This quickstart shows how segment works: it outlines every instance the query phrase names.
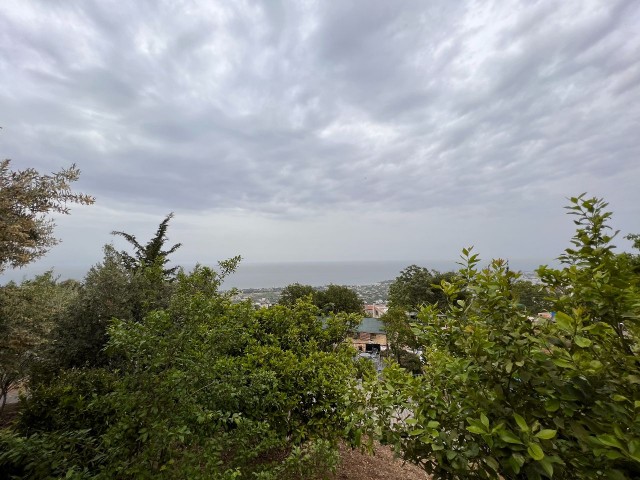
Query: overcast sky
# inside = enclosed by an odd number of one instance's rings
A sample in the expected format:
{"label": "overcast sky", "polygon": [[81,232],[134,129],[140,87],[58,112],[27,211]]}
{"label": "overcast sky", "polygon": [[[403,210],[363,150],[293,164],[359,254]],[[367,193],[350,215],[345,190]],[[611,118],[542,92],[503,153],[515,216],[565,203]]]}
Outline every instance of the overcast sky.
{"label": "overcast sky", "polygon": [[71,216],[59,219],[57,233],[63,240],[39,265],[87,265],[97,262],[112,230],[125,230],[146,241],[167,212],[175,212],[169,239],[185,245],[174,257],[179,262],[210,262],[240,253],[249,262],[282,261],[454,259],[463,246],[474,245],[482,257],[553,259],[566,247],[574,227],[563,209],[567,197],[584,192],[608,199],[621,234],[640,231],[640,2],[635,0],[569,1],[286,1],[68,1],[2,0],[0,10],[0,156],[12,159],[13,168],[33,167],[48,173],[75,162],[83,172],[77,190],[96,196],[95,206],[73,208]]}

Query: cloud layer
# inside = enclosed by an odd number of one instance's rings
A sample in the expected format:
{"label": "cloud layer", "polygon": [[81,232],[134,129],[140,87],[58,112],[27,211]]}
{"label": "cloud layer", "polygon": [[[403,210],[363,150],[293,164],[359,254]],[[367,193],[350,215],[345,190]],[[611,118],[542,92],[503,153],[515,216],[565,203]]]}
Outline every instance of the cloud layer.
{"label": "cloud layer", "polygon": [[[508,235],[528,217],[535,227],[561,209],[563,197],[584,191],[608,197],[619,210],[625,227],[639,229],[640,141],[640,4],[634,0],[503,2],[342,1],[338,2],[225,2],[165,1],[109,2],[87,1],[57,2],[13,0],[0,4],[0,155],[13,158],[16,166],[34,166],[47,172],[75,161],[83,171],[82,189],[95,195],[122,223],[136,225],[128,212],[156,214],[174,210],[190,219],[214,217],[246,226],[262,221],[264,238],[278,237],[276,230],[317,225],[320,244],[323,228],[349,230],[349,222],[363,228],[373,223],[380,247],[365,249],[369,258],[404,258],[397,252],[413,243],[392,242],[399,219],[427,224],[424,231],[412,224],[405,228],[427,239],[435,222],[450,222],[453,229],[471,235],[483,228],[477,218],[493,221]],[[294,244],[263,255],[264,259],[281,259]],[[320,249],[324,258],[343,258],[344,252]],[[485,244],[502,243],[502,234],[483,237]],[[409,248],[408,256],[417,256],[418,242]],[[309,258],[315,249],[307,249],[296,256]],[[548,242],[550,250],[567,242]]]}

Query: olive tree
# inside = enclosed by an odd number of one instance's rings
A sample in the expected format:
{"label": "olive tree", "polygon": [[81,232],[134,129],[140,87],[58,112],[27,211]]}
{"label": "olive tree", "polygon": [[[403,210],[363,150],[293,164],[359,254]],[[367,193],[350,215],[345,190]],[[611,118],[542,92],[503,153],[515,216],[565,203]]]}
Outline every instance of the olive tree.
{"label": "olive tree", "polygon": [[77,295],[77,291],[72,284],[66,282],[58,283],[51,270],[31,280],[25,280],[19,284],[12,282],[0,288],[0,414],[4,406],[9,390],[26,377],[32,362],[43,354],[43,349],[49,339],[49,334]]}
{"label": "olive tree", "polygon": [[80,171],[75,165],[50,175],[42,175],[32,168],[19,171],[10,171],[10,160],[2,160],[0,164],[0,273],[8,267],[22,267],[42,256],[59,241],[53,236],[54,222],[47,216],[52,213],[69,214],[69,204],[92,204],[95,198],[84,194],[74,193],[71,189],[71,184],[79,179]]}

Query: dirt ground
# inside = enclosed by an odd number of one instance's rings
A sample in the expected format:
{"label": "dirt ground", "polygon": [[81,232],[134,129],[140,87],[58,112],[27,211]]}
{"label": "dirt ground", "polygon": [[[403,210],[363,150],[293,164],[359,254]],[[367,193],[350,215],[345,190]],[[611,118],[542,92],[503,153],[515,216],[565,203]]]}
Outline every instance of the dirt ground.
{"label": "dirt ground", "polygon": [[348,447],[342,446],[340,451],[341,457],[341,463],[334,476],[330,477],[333,480],[345,480],[349,479],[358,480],[423,480],[431,478],[424,471],[413,465],[409,464],[403,464],[402,460],[395,458],[391,448],[377,444],[375,451],[375,455],[371,456],[356,450],[352,450]]}

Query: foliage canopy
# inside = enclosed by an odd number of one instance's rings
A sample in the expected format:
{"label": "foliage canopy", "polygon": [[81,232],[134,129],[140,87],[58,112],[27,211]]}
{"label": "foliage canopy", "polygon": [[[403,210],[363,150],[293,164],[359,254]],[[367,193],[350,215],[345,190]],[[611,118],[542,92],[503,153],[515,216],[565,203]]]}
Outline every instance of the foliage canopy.
{"label": "foliage canopy", "polygon": [[437,286],[443,280],[448,280],[453,276],[452,272],[442,273],[415,265],[410,265],[401,271],[399,275],[389,287],[389,302],[392,307],[402,308],[407,311],[417,312],[423,305],[433,304],[446,305],[446,297]]}
{"label": "foliage canopy", "polygon": [[[422,309],[412,329],[424,352],[422,374],[415,377],[394,366],[386,370],[383,383],[374,386],[374,403],[382,421],[384,438],[397,446],[405,458],[417,463],[440,478],[601,478],[628,479],[640,476],[640,378],[638,374],[640,299],[639,280],[624,256],[614,254],[605,202],[587,197],[572,197],[569,208],[579,226],[570,246],[560,258],[566,265],[560,269],[541,267],[537,272],[551,295],[556,318],[531,320],[514,295],[513,287],[519,276],[502,260],[494,260],[485,269],[478,269],[479,257],[468,249],[463,250],[463,266],[454,281],[441,283],[442,292],[451,300],[442,316],[433,305]],[[455,300],[462,291],[466,299]]]}
{"label": "foliage canopy", "polygon": [[239,258],[221,263],[222,275],[206,267],[197,267],[190,274],[179,272],[168,307],[148,312],[142,321],[115,320],[107,327],[107,354],[118,358],[117,369],[101,368],[63,370],[54,381],[34,386],[24,404],[19,429],[23,436],[0,434],[0,443],[6,453],[0,455],[0,467],[17,476],[73,476],[85,478],[234,478],[254,475],[258,478],[282,478],[334,465],[337,439],[345,435],[356,441],[355,411],[360,407],[363,391],[357,388],[358,375],[372,372],[368,364],[355,361],[353,349],[344,342],[349,330],[361,318],[342,314],[323,319],[314,305],[300,301],[292,308],[280,306],[256,312],[249,302],[232,304],[230,294],[217,292],[223,276],[236,268]]}
{"label": "foliage canopy", "polygon": [[20,171],[10,171],[10,160],[1,160],[0,165],[0,273],[8,267],[21,267],[44,255],[58,240],[53,236],[54,222],[46,216],[51,213],[69,214],[68,204],[90,204],[94,202],[94,197],[72,192],[70,184],[79,179],[80,170],[74,165],[51,175],[40,175],[33,167]]}
{"label": "foliage canopy", "polygon": [[32,364],[43,352],[49,338],[50,333],[78,294],[72,283],[58,282],[50,271],[18,284],[12,282],[0,288],[0,415],[4,406],[9,389],[13,387],[26,376]]}
{"label": "foliage canopy", "polygon": [[173,218],[174,214],[170,212],[159,225],[155,234],[145,245],[140,244],[135,236],[122,231],[113,231],[112,235],[123,237],[129,243],[134,247],[134,254],[132,255],[125,251],[120,252],[123,263],[127,269],[133,272],[157,265],[163,267],[163,274],[168,277],[176,273],[179,267],[164,268],[165,264],[169,262],[168,256],[173,253],[181,247],[180,242],[165,250],[163,250],[165,244],[168,240],[166,233],[169,225],[169,221]]}
{"label": "foliage canopy", "polygon": [[282,290],[278,304],[293,307],[300,300],[307,298],[311,298],[312,302],[325,314],[334,313],[351,313],[364,314],[364,305],[357,292],[345,286],[331,284],[325,289],[317,289],[309,285],[303,285],[298,283],[294,283],[287,286]]}

